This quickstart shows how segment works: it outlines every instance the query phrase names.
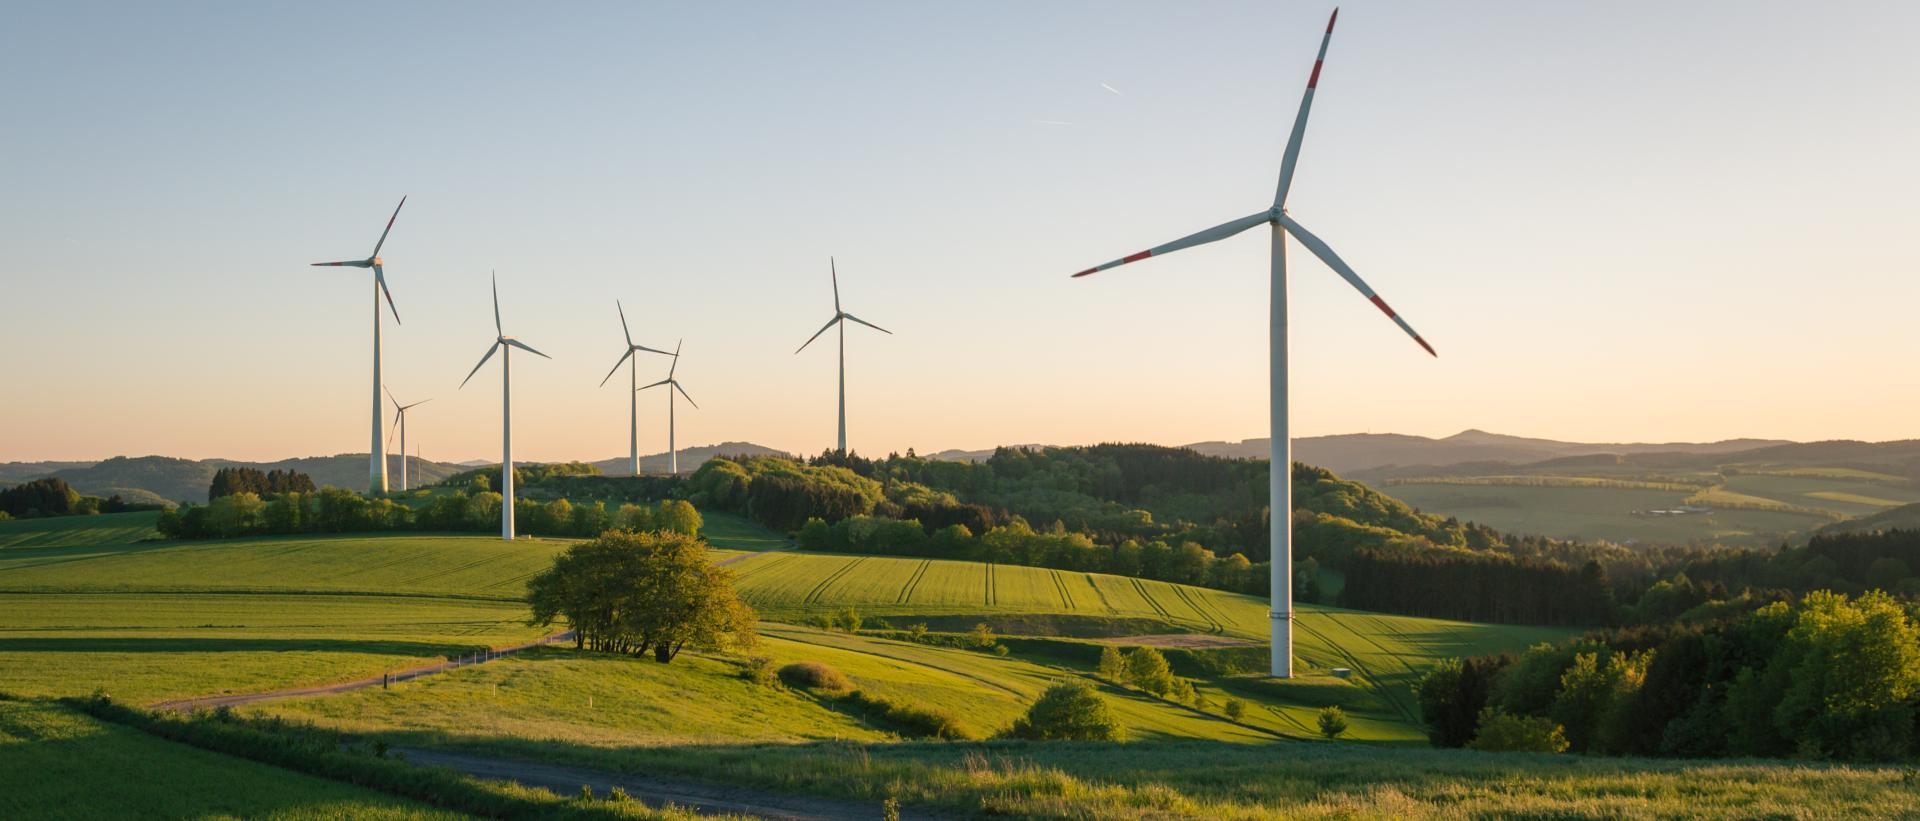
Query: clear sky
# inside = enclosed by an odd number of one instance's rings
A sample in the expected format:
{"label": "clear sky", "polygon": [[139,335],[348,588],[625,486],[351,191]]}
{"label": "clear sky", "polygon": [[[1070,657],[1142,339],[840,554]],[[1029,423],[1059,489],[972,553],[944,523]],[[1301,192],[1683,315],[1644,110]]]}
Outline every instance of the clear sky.
{"label": "clear sky", "polygon": [[[1265,207],[1329,3],[1076,3],[328,4],[8,2],[0,42],[0,460],[98,458],[122,453],[269,458],[366,449],[371,305],[367,273],[306,264],[366,255],[399,196],[411,196],[383,253],[404,326],[387,325],[387,381],[405,399],[432,397],[409,429],[430,459],[498,458],[498,367],[454,390],[493,337],[486,275],[497,267],[507,329],[555,358],[515,357],[515,455],[529,459],[606,458],[626,452],[624,379],[595,387],[620,353],[617,297],[644,345],[687,344],[679,376],[702,409],[679,414],[682,445],[739,440],[816,453],[834,438],[833,347],[791,352],[832,315],[826,258],[838,255],[846,308],[897,333],[853,329],[848,340],[851,445],[861,451],[1124,440],[1170,443],[1266,435],[1266,248],[1260,233],[1076,281],[1066,274]],[[1336,29],[1289,209],[1337,249],[1440,350],[1433,360],[1295,245],[1293,416],[1298,435],[1367,431],[1446,435],[1467,427],[1584,440],[1917,438],[1920,255],[1913,227],[1920,181],[1920,3],[1347,3]],[[664,396],[642,395],[642,452],[665,449]]]}

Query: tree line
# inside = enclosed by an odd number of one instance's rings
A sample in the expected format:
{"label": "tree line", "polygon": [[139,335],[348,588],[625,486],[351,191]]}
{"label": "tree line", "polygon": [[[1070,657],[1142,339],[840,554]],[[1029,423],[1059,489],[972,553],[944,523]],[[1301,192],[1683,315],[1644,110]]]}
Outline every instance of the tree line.
{"label": "tree line", "polygon": [[1882,591],[1855,596],[1816,590],[1794,602],[1776,601],[1755,608],[1750,598],[1734,604],[1742,611],[1710,623],[1634,629],[1533,648],[1521,655],[1456,660],[1433,667],[1417,687],[1421,712],[1433,745],[1623,755],[1706,757],[1746,756],[1887,761],[1920,755],[1920,628],[1911,609]]}
{"label": "tree line", "polygon": [[0,518],[29,518],[128,512],[163,509],[165,505],[128,502],[117,493],[104,499],[80,494],[59,476],[49,476],[0,489]]}
{"label": "tree line", "polygon": [[[460,532],[498,532],[503,498],[498,493],[454,491],[428,497],[413,504],[386,498],[372,498],[340,488],[326,487],[314,492],[286,492],[266,499],[247,491],[218,497],[206,505],[189,505],[163,512],[155,526],[165,538],[198,539],[287,534],[401,531]],[[661,530],[697,536],[703,524],[699,511],[685,500],[663,500],[653,505],[628,503],[612,508],[599,501],[577,505],[564,498],[546,502],[531,499],[515,499],[515,529],[523,534],[565,537],[594,537],[607,530],[652,531]]]}
{"label": "tree line", "polygon": [[210,482],[209,501],[237,493],[252,493],[261,497],[292,492],[315,492],[317,488],[309,475],[297,471],[276,469],[264,472],[256,468],[246,467],[231,467],[218,469]]}

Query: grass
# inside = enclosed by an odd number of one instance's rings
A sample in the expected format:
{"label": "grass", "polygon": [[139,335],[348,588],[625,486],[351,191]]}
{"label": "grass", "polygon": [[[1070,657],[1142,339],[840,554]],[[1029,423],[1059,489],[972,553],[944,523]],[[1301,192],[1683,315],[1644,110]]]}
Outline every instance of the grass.
{"label": "grass", "polygon": [[153,525],[159,516],[159,511],[140,512],[0,521],[0,552],[15,548],[72,547],[111,544],[125,544],[159,536]]}
{"label": "grass", "polygon": [[1707,514],[1668,516],[1635,515],[1635,511],[1673,508],[1685,503],[1691,493],[1633,488],[1475,485],[1449,483],[1409,482],[1392,485],[1392,495],[1424,511],[1478,522],[1509,532],[1569,539],[1679,543],[1707,540],[1747,544],[1773,543],[1782,534],[1806,531],[1830,521],[1828,517],[1781,510],[1726,509]]}
{"label": "grass", "polygon": [[46,703],[0,700],[0,781],[0,818],[113,818],[120,817],[306,819],[451,819],[465,816],[367,790],[172,743]]}

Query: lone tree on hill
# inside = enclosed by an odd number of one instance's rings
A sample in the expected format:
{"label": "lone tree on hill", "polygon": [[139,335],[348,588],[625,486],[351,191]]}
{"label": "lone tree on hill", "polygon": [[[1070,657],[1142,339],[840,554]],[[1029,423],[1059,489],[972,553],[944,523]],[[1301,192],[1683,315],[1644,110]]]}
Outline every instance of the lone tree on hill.
{"label": "lone tree on hill", "polygon": [[733,593],[730,571],[709,562],[704,541],[680,533],[610,531],[594,539],[575,545],[556,558],[553,566],[528,581],[531,624],[547,627],[563,616],[575,630],[577,647],[638,655],[651,651],[657,661],[669,662],[687,645],[706,650],[753,643],[756,614]]}

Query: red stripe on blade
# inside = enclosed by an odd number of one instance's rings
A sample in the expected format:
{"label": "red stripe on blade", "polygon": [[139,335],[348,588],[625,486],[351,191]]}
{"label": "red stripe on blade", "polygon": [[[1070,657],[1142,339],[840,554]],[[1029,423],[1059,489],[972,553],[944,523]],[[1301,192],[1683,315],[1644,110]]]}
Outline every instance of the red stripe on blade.
{"label": "red stripe on blade", "polygon": [[1317,85],[1318,77],[1321,71],[1323,61],[1317,59],[1308,84],[1308,89],[1314,89]]}
{"label": "red stripe on blade", "polygon": [[1121,258],[1121,263],[1129,263],[1148,258],[1152,255],[1152,251],[1144,251]]}
{"label": "red stripe on blade", "polygon": [[1096,268],[1090,268],[1071,275],[1071,276],[1077,278],[1095,273],[1100,269]]}
{"label": "red stripe on blade", "polygon": [[1395,312],[1379,297],[1376,295],[1370,297],[1371,302],[1374,304],[1390,318],[1396,317]]}
{"label": "red stripe on blade", "polygon": [[1422,338],[1416,335],[1414,338],[1416,342],[1432,356],[1437,357],[1437,352]]}
{"label": "red stripe on blade", "polygon": [[1330,17],[1326,33],[1329,34],[1333,31],[1339,10],[1336,8]]}

